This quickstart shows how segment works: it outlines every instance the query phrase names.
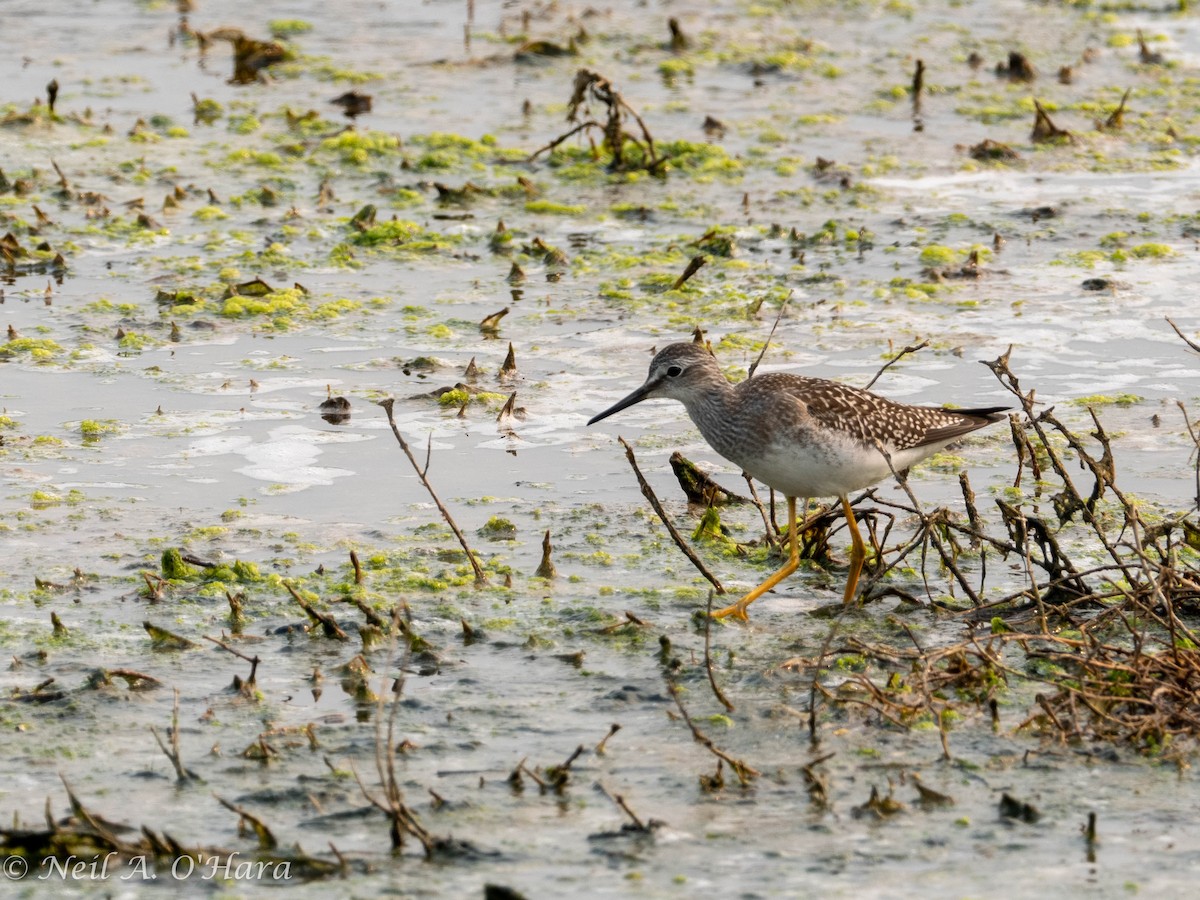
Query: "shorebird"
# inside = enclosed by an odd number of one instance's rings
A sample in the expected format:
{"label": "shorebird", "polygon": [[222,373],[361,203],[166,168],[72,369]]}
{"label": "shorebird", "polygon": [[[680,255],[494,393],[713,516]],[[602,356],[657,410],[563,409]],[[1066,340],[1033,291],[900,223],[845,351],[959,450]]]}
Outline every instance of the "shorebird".
{"label": "shorebird", "polygon": [[654,355],[645,384],[588,421],[588,426],[646,399],[666,398],[680,401],[707,442],[717,453],[787,498],[789,558],[780,569],[732,605],[713,612],[713,617],[747,620],[747,607],[797,569],[799,560],[796,514],[796,498],[839,497],[852,539],[850,570],[842,601],[851,603],[867,553],[848,496],[941,451],[956,439],[1003,418],[1007,408],[950,409],[900,404],[864,390],[823,379],[784,373],[761,374],[734,385],[725,376],[706,346],[694,342],[670,344]]}

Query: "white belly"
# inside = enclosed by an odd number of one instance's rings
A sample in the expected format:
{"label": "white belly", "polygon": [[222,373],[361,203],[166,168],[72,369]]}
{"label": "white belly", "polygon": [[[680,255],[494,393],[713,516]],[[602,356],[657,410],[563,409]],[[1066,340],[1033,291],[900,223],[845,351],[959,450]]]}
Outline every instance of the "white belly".
{"label": "white belly", "polygon": [[[891,476],[891,470],[885,457],[874,447],[864,447],[856,441],[848,439],[836,444],[819,448],[798,446],[771,450],[753,459],[742,462],[734,460],[755,478],[787,496],[803,498],[817,498],[843,495],[860,490]],[[950,441],[893,453],[891,462],[896,471],[901,471],[943,449]]]}

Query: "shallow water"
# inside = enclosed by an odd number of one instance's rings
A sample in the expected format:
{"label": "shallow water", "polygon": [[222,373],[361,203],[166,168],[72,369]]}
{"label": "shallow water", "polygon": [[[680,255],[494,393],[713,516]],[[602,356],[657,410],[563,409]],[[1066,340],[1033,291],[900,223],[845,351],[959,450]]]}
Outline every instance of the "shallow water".
{"label": "shallow water", "polygon": [[[304,3],[264,14],[222,1],[196,3],[191,28],[239,27],[264,40],[275,14],[312,23],[290,39],[300,56],[257,85],[233,86],[227,42],[201,53],[169,3],[90,5],[8,0],[1,102],[22,113],[55,77],[61,118],[0,126],[0,169],[33,187],[0,194],[4,225],[28,248],[45,239],[68,259],[65,277],[23,272],[5,280],[0,325],[59,348],[0,361],[0,404],[13,425],[0,431],[0,633],[8,653],[0,813],[32,825],[68,810],[60,775],[93,812],[194,845],[254,851],[214,793],[266,819],[281,844],[331,859],[328,845],[371,868],[347,876],[351,892],[475,896],[486,882],[540,895],[993,896],[1054,890],[1112,896],[1190,886],[1200,859],[1190,771],[1119,748],[1055,745],[1015,729],[1030,713],[1032,690],[1001,693],[998,733],[983,710],[952,728],[947,763],[936,728],[903,731],[847,706],[820,706],[818,747],[809,746],[807,716],[812,667],[790,675],[779,664],[820,655],[830,624],[807,613],[839,599],[844,571],[801,572],[753,608],[751,625],[713,628],[717,676],[737,709],[727,717],[708,690],[696,611],[708,586],[679,554],[644,502],[614,435],[625,435],[682,532],[695,528],[665,460],[677,447],[741,493],[745,485],[669,404],[644,404],[589,430],[585,420],[642,381],[649,349],[706,327],[724,365],[744,372],[790,294],[763,366],[867,383],[891,353],[927,337],[932,345],[888,370],[875,389],[906,402],[1000,405],[1013,401],[982,364],[1012,347],[1012,369],[1071,424],[1087,427],[1083,397],[1130,395],[1124,405],[1095,401],[1114,442],[1122,484],[1159,510],[1184,511],[1193,502],[1192,445],[1176,403],[1195,404],[1197,365],[1164,317],[1195,339],[1200,315],[1193,298],[1196,15],[1119,17],[1027,3],[677,4],[531,7],[530,36],[562,43],[585,27],[581,56],[513,63],[521,8],[498,3],[432,4]],[[611,77],[657,137],[705,142],[704,116],[723,120],[723,166],[627,182],[471,150],[434,160],[428,135],[445,132],[531,153],[562,132],[572,76],[583,65]],[[357,611],[337,599],[354,589],[383,611],[404,600],[433,656],[408,659],[395,735],[416,744],[397,761],[405,796],[432,833],[469,842],[478,853],[432,864],[388,854],[387,821],[367,807],[349,766],[374,790],[376,707],[355,697],[339,670],[360,651]],[[229,689],[249,665],[207,642],[231,629],[224,586],[183,583],[152,604],[143,591],[168,546],[214,561],[255,563],[267,580],[227,585],[246,594],[247,635],[233,645],[260,658],[255,701]],[[764,773],[747,788],[699,789],[716,762],[679,720],[664,681],[659,636],[670,639],[688,711],[718,746]],[[866,639],[905,643],[904,622],[928,644],[961,640],[963,624],[886,600],[841,627]],[[394,395],[397,422],[486,567],[492,586],[479,589],[373,400]],[[349,249],[350,218],[369,202],[442,238],[434,251]],[[1031,88],[995,79],[990,66],[1019,46],[1041,70],[1036,92],[1077,142],[1047,149],[1029,144]],[[345,121],[329,103],[358,74],[375,107],[354,126],[401,142],[358,159],[323,144]],[[1010,441],[999,427],[959,449],[981,501],[1013,479]],[[255,279],[307,289],[294,312],[226,315],[223,287]],[[346,644],[280,628],[305,620],[277,578],[318,596],[352,636]],[[980,278],[932,286],[921,253],[944,246],[961,262],[1002,235]],[[144,884],[112,878],[23,880],[24,895],[140,895]],[[735,229],[736,255],[712,258],[683,290],[664,292],[713,225]],[[173,688],[179,690],[182,757],[204,782],[180,787],[148,728],[169,729]],[[522,243],[539,236],[571,257],[560,273],[530,253],[493,254],[487,240],[501,217]],[[703,557],[731,590],[755,584],[769,567],[701,543]],[[506,780],[523,758],[531,770],[558,764],[585,746],[562,795]],[[473,357],[494,400],[445,408],[424,394],[459,382]],[[692,75],[661,76],[669,14],[693,37]],[[923,504],[960,503],[954,465],[913,473]],[[163,683],[153,692],[86,686],[95,669],[138,669]],[[960,149],[988,137],[1014,145],[1021,162],[980,167]],[[628,819],[597,784],[664,825],[651,836],[613,835]],[[880,823],[852,813],[890,783],[906,810]],[[802,766],[827,754],[828,810],[810,803]],[[919,55],[928,66],[920,132],[903,88]],[[155,649],[141,626],[147,620],[201,644],[187,651]],[[1002,792],[1036,805],[1038,824],[1011,823],[996,813]],[[433,182],[493,190],[465,206],[437,203]],[[1170,67],[1136,65],[1135,28],[1151,32]],[[1093,131],[1130,85],[1135,90],[1123,132]],[[397,659],[380,648],[366,653],[376,691],[397,674]],[[1020,568],[992,565],[986,593],[1001,597],[1020,584]],[[316,407],[332,391],[352,402],[348,423],[323,422]],[[738,540],[760,537],[758,513],[722,513]],[[927,810],[916,803],[912,774],[956,804]],[[160,307],[158,290],[203,293],[201,309]],[[1067,86],[1052,73],[1089,47],[1100,52]],[[191,93],[223,104],[213,124],[193,123]],[[548,528],[559,578],[534,578]],[[64,697],[40,704],[15,700],[49,678]],[[111,219],[89,218],[78,191],[101,192]],[[160,227],[137,229],[123,204],[139,198]],[[1091,861],[1079,829],[1094,810],[1101,836]],[[531,180],[555,212],[510,189],[518,175]],[[288,127],[286,112],[319,112],[313,131]],[[849,187],[813,169],[819,156],[844,168]],[[497,422],[503,400],[515,389],[524,416]],[[222,890],[255,896],[265,882],[232,878]],[[480,531],[496,516],[516,528],[496,541]],[[74,196],[59,198],[50,159],[63,168]],[[278,753],[269,764],[245,756],[261,739]],[[365,585],[352,587],[351,548],[365,561]],[[925,571],[936,597],[951,589],[932,562]],[[511,340],[520,375],[497,375]],[[325,896],[328,882],[289,887],[290,894]],[[508,306],[496,336],[477,323]],[[613,629],[627,609],[647,625]],[[252,199],[265,184],[279,196],[273,206]],[[1097,292],[1082,283],[1101,276],[1120,283]],[[464,644],[461,620],[484,639]],[[528,278],[507,281],[515,257]],[[51,611],[70,631],[52,637]]]}

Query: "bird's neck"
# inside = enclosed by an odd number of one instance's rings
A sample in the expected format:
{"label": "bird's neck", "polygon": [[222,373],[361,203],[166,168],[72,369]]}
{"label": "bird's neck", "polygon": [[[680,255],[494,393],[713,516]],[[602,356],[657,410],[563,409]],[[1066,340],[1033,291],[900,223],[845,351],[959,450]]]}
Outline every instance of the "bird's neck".
{"label": "bird's neck", "polygon": [[729,433],[734,416],[730,405],[734,402],[735,387],[722,376],[719,381],[715,379],[709,384],[705,385],[705,390],[683,401],[689,416],[709,444],[720,454],[729,458],[728,440],[736,436]]}

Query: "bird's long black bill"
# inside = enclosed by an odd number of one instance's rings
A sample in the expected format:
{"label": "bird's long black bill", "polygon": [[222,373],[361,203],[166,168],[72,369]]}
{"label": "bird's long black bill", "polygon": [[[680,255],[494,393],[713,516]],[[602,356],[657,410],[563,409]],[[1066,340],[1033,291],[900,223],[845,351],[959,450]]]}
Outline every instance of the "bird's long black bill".
{"label": "bird's long black bill", "polygon": [[612,406],[591,418],[588,422],[589,426],[637,403],[647,398],[654,385],[646,383]]}

